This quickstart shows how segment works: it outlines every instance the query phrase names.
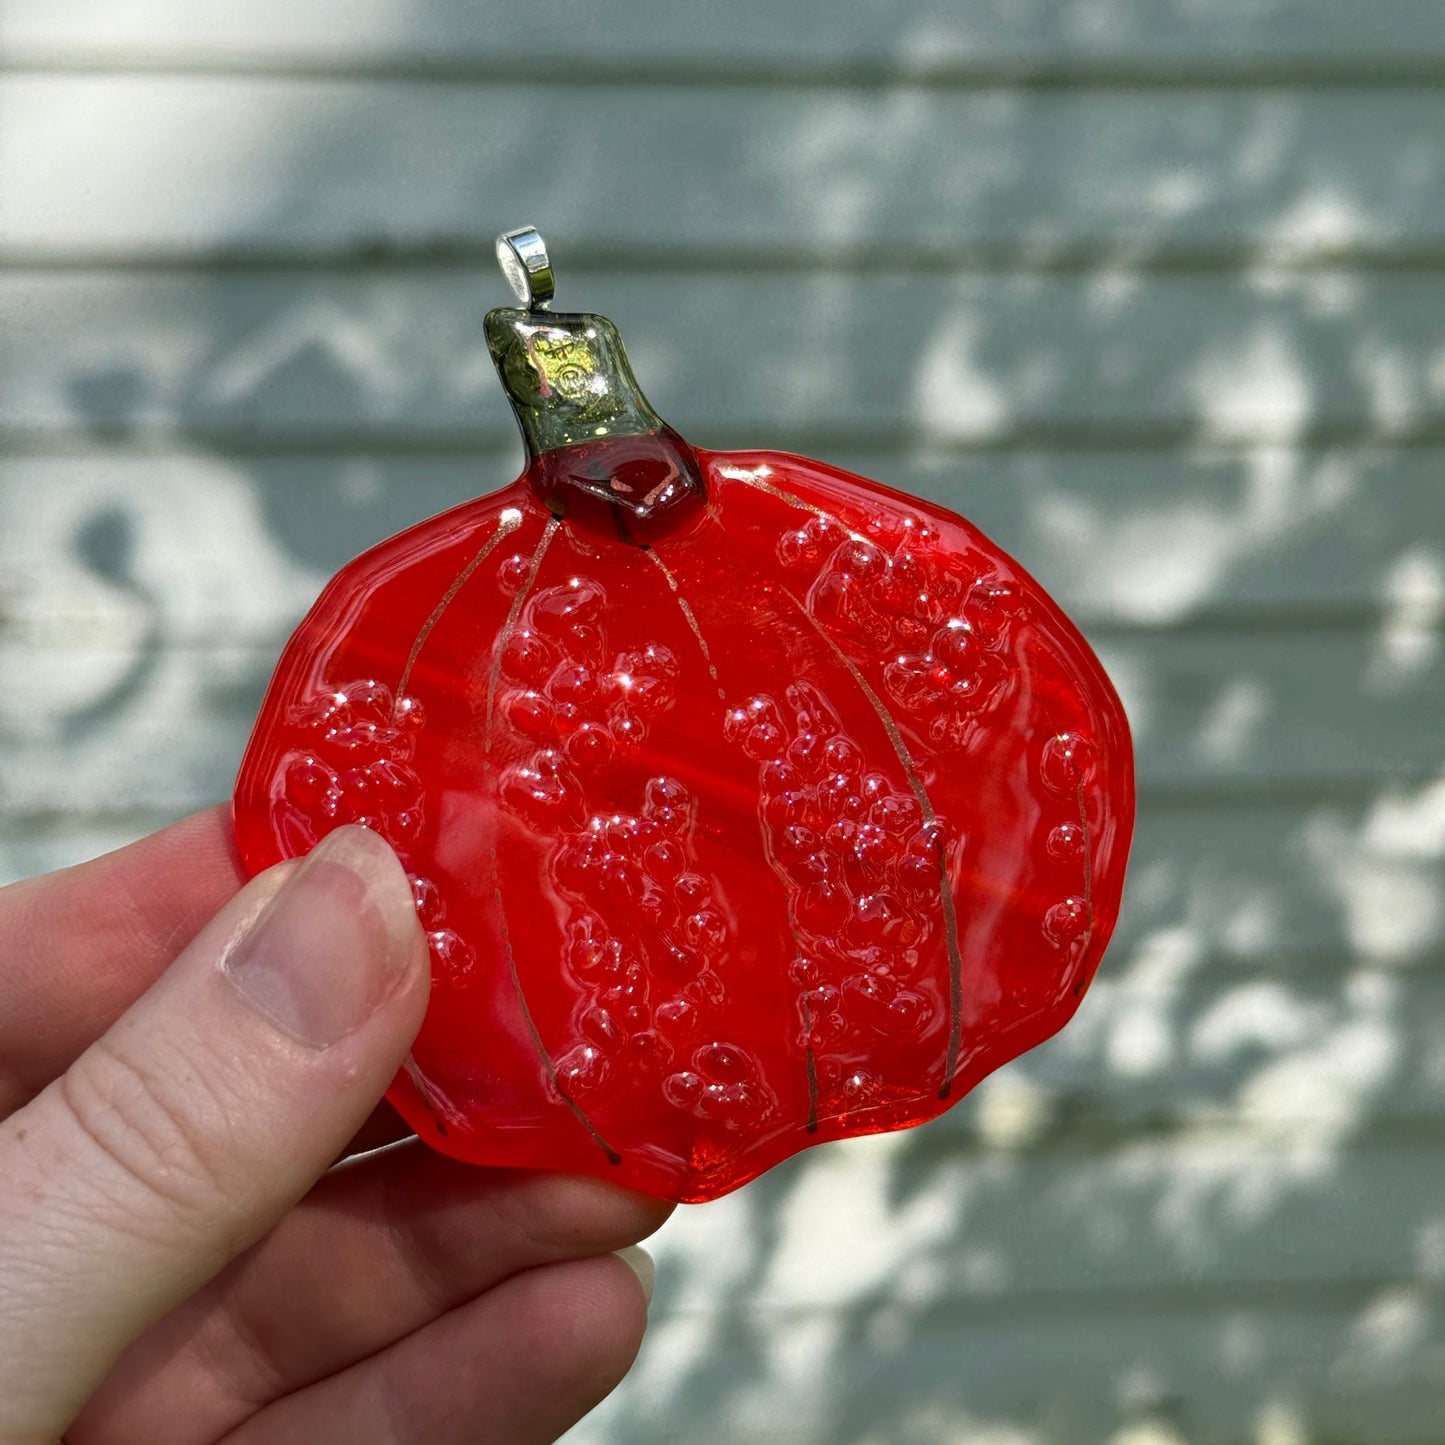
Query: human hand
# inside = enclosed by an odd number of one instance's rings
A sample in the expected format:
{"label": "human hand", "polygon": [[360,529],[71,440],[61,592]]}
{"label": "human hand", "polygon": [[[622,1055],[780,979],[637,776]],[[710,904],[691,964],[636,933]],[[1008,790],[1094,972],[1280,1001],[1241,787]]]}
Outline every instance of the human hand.
{"label": "human hand", "polygon": [[225,814],[218,808],[95,862],[0,890],[0,1445],[209,1445],[525,1442],[551,1441],[606,1395],[630,1366],[645,1327],[647,1258],[613,1256],[659,1226],[670,1207],[589,1179],[462,1166],[413,1142],[326,1173],[354,1138],[373,1142],[404,1128],[377,1102],[419,1028],[428,990],[428,955],[402,870],[383,842],[360,828],[338,829],[307,860],[273,868],[242,888]]}

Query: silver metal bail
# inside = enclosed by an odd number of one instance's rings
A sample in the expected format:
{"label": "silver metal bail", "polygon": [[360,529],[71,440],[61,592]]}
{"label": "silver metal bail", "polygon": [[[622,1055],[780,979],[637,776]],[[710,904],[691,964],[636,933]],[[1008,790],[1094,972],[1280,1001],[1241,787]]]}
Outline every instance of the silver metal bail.
{"label": "silver metal bail", "polygon": [[555,280],[545,242],[535,227],[522,227],[502,234],[496,240],[495,249],[498,262],[511,288],[521,305],[530,310],[545,308],[555,295]]}

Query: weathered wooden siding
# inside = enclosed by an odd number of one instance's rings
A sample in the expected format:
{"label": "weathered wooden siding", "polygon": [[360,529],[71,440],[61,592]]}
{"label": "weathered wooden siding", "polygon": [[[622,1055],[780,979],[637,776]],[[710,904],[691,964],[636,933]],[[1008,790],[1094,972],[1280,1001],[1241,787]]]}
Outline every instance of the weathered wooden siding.
{"label": "weathered wooden siding", "polygon": [[1017,555],[1075,611],[1126,693],[1139,744],[1142,815],[1124,920],[1097,987],[1072,1026],[927,1130],[818,1151],[665,1228],[651,1340],[630,1382],[572,1437],[581,1445],[1438,1445],[1445,1435],[1445,17],[1437,0],[1029,0],[734,4],[340,0],[0,0],[0,878],[73,861],[224,794],[276,650],[329,571],[365,544],[513,474],[517,453],[480,335],[481,314],[504,296],[489,253],[497,229],[534,221],[551,237],[566,303],[612,314],[660,411],[699,443],[803,449],[960,508]]}

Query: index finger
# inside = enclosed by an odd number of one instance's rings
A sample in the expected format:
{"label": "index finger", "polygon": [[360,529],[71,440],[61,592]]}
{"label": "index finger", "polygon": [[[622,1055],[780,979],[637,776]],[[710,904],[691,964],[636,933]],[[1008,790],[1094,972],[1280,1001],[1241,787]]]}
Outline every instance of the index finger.
{"label": "index finger", "polygon": [[0,889],[0,1118],[6,1117],[67,1068],[154,981],[246,879],[233,840],[229,809],[218,805],[100,858]]}

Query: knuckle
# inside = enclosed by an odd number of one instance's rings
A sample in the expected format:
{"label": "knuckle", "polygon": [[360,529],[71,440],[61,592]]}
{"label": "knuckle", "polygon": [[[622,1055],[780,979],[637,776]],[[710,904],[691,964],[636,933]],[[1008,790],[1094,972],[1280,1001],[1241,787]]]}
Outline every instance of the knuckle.
{"label": "knuckle", "polygon": [[99,1157],[99,1167],[90,1173],[91,1182],[107,1191],[112,1205],[142,1226],[155,1220],[157,1202],[168,1224],[199,1222],[226,1193],[222,1169],[225,1147],[201,1127],[201,1121],[223,1121],[224,1110],[211,1108],[205,1080],[178,1055],[139,1057],[105,1037],[92,1046],[81,1062],[60,1078],[60,1101],[84,1151]]}
{"label": "knuckle", "polygon": [[670,1211],[669,1206],[586,1176],[540,1176],[531,1179],[524,1187],[505,1192],[507,1222],[541,1259],[563,1259],[602,1254],[638,1241],[657,1230]]}

